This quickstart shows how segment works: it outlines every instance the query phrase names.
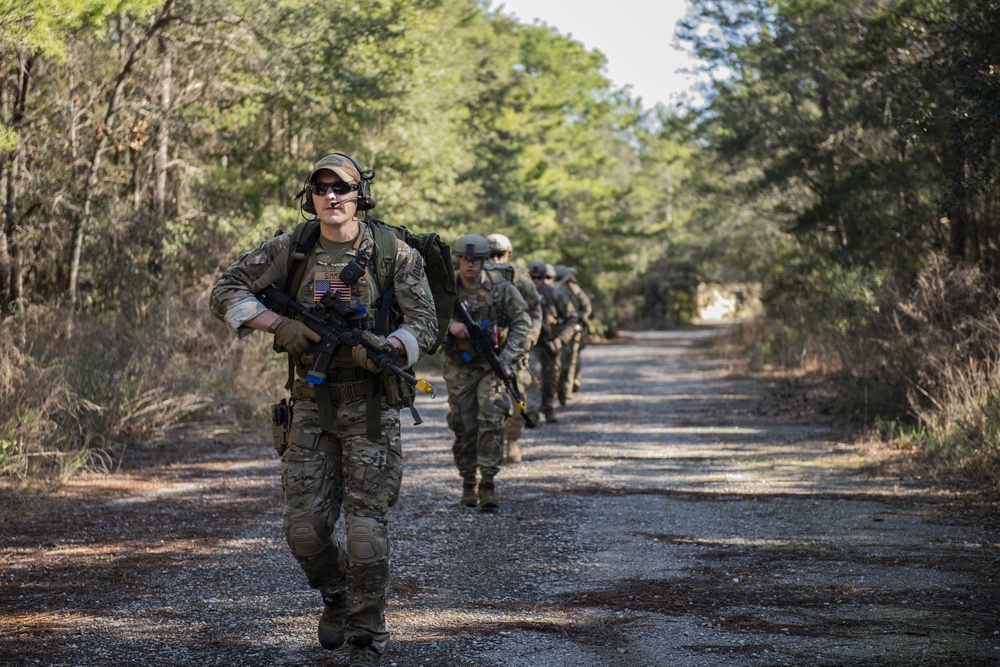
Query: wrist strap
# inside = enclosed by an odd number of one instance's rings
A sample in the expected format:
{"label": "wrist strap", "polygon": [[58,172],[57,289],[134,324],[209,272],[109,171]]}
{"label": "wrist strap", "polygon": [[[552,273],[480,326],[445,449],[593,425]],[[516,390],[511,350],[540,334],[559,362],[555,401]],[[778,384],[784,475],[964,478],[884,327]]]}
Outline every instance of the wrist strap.
{"label": "wrist strap", "polygon": [[273,334],[277,329],[277,328],[287,319],[279,315],[272,323],[269,327],[268,331]]}

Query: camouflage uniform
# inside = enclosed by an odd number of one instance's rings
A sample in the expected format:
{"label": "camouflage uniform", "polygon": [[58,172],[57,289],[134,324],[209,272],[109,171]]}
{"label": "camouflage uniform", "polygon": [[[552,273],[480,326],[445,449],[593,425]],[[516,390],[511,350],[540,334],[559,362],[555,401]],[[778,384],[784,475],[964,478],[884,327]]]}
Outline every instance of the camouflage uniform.
{"label": "camouflage uniform", "polygon": [[558,396],[560,404],[564,404],[580,386],[580,352],[583,346],[583,341],[592,313],[592,304],[590,299],[577,282],[574,273],[570,270],[557,285],[565,289],[573,302],[579,316],[579,320],[575,327],[575,332],[569,343],[560,350],[561,364],[558,387]]}
{"label": "camouflage uniform", "polygon": [[[512,267],[508,264],[486,262],[485,270],[502,268],[513,269],[513,283],[526,302],[528,313],[531,319],[531,326],[528,339],[528,349],[532,348],[537,342],[542,326],[542,308],[541,299],[526,269],[522,267]],[[526,354],[518,358],[513,369],[517,377],[518,386],[522,391],[526,405],[525,411],[533,422],[538,423],[541,398],[539,379],[540,369],[532,369],[530,363],[530,355]],[[520,440],[525,430],[525,419],[518,410],[512,410],[510,415],[505,421],[505,437],[507,446]]]}
{"label": "camouflage uniform", "polygon": [[[503,419],[511,412],[511,403],[503,384],[492,371],[487,361],[475,352],[470,342],[447,334],[444,339],[445,360],[443,374],[448,389],[449,401],[448,425],[455,433],[453,452],[456,466],[465,483],[475,482],[477,468],[483,480],[492,479],[498,472],[503,453],[504,437]],[[486,327],[492,337],[495,331],[500,350],[498,355],[502,361],[512,366],[528,351],[531,322],[525,301],[514,285],[495,272],[483,269],[479,285],[471,288],[458,281],[458,299],[467,301],[471,316],[477,321],[488,323]]]}
{"label": "camouflage uniform", "polygon": [[554,410],[560,370],[560,358],[558,353],[551,348],[552,342],[558,338],[565,347],[575,334],[576,327],[579,317],[567,291],[557,285],[544,283],[539,290],[543,311],[543,323],[538,343],[531,350],[532,364],[541,367],[541,410],[547,421],[554,421]]}
{"label": "camouflage uniform", "polygon": [[[284,498],[283,525],[289,547],[305,573],[310,586],[319,590],[328,606],[343,606],[344,630],[348,643],[369,642],[381,654],[389,638],[385,625],[384,610],[389,584],[388,508],[396,502],[402,475],[399,411],[401,390],[394,375],[374,376],[354,363],[350,349],[340,348],[334,358],[328,377],[329,395],[324,412],[333,425],[321,428],[320,403],[312,386],[303,380],[314,359],[309,352],[294,360],[297,378],[292,385],[293,420],[281,461]],[[242,338],[253,331],[243,324],[267,310],[253,295],[270,284],[282,289],[286,279],[291,234],[283,234],[263,243],[227,269],[212,291],[210,309]],[[422,257],[403,242],[395,247],[394,300],[403,317],[399,328],[389,334],[403,342],[405,357],[399,364],[408,367],[430,348],[436,336],[437,320]],[[369,328],[373,328],[378,286],[369,261],[363,276],[349,287],[335,284],[342,268],[354,257],[372,257],[375,242],[367,225],[361,222],[361,232],[352,244],[331,244],[322,238],[305,262],[304,279],[295,296],[301,304],[311,306],[327,291],[340,287],[354,305],[368,308]],[[366,400],[376,382],[382,383],[380,440],[366,438]],[[333,533],[343,505],[346,544],[341,544]],[[387,251],[379,247],[375,252],[381,256]]]}

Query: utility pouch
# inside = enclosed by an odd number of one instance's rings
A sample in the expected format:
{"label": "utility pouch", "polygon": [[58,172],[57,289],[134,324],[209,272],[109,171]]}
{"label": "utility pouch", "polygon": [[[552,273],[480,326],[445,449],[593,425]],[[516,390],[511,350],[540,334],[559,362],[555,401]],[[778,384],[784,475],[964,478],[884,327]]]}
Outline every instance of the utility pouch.
{"label": "utility pouch", "polygon": [[389,406],[396,408],[408,407],[413,405],[416,391],[413,386],[394,375],[384,372],[381,376],[382,387],[386,397],[386,401]]}
{"label": "utility pouch", "polygon": [[274,447],[279,457],[282,456],[289,443],[289,433],[291,429],[292,419],[292,409],[287,400],[283,398],[280,402],[271,406],[272,416],[272,430]]}

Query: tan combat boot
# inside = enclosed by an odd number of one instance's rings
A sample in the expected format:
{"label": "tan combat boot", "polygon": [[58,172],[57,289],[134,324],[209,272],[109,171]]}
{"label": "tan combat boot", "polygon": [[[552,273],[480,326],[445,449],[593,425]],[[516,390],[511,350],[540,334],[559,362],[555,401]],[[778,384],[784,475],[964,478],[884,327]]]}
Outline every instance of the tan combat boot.
{"label": "tan combat boot", "polygon": [[469,506],[473,507],[477,505],[479,499],[477,495],[476,482],[467,480],[463,482],[463,491],[460,504],[464,506]]}
{"label": "tan combat boot", "polygon": [[519,463],[522,459],[521,451],[516,441],[507,441],[507,453],[505,459],[506,462],[511,463]]}
{"label": "tan combat boot", "polygon": [[479,499],[479,505],[481,510],[489,511],[494,510],[500,506],[496,498],[493,478],[483,478],[480,482],[478,487]]}

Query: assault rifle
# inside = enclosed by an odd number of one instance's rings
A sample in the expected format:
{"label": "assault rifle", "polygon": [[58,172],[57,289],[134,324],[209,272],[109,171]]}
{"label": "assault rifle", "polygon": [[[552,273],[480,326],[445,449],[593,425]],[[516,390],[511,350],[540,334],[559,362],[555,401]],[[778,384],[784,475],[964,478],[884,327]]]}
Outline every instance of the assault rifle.
{"label": "assault rifle", "polygon": [[334,355],[341,346],[354,347],[362,344],[368,352],[368,357],[378,368],[395,374],[411,385],[434,398],[437,394],[429,383],[416,377],[398,365],[395,356],[379,338],[362,326],[365,318],[349,305],[340,301],[338,290],[327,292],[316,306],[306,307],[272,285],[265,288],[258,296],[267,309],[277,312],[289,312],[310,329],[321,336],[312,368],[308,372],[306,381],[315,386],[325,385],[328,370]]}
{"label": "assault rifle", "polygon": [[468,303],[464,300],[458,300],[455,305],[461,321],[465,326],[469,334],[469,338],[475,350],[487,360],[494,374],[502,381],[513,398],[517,407],[528,426],[535,427],[538,423],[526,413],[526,403],[518,388],[516,375],[500,361],[495,352],[494,343],[480,325],[474,321],[468,309]]}

